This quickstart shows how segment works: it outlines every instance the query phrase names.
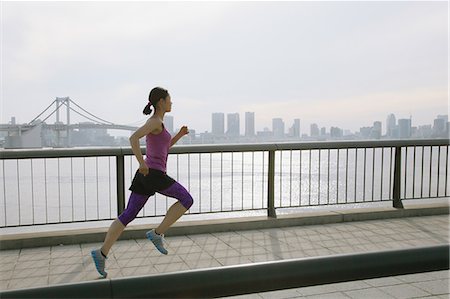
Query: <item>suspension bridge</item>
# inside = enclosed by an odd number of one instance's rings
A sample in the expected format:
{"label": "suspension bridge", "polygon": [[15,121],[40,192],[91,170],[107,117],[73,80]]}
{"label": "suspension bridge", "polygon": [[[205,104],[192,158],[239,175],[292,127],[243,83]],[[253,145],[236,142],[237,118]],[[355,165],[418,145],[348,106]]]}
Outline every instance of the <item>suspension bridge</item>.
{"label": "suspension bridge", "polygon": [[[127,125],[116,124],[99,117],[91,113],[82,107],[73,100],[68,97],[61,98],[57,97],[49,106],[29,122],[25,124],[17,124],[13,121],[8,124],[0,124],[0,134],[5,135],[4,148],[28,148],[51,147],[70,147],[74,145],[83,145],[81,141],[83,137],[86,133],[92,137],[99,135],[110,137],[105,131],[109,129],[130,131],[134,131],[139,127]],[[86,120],[85,122],[71,123],[72,115],[74,113]],[[54,122],[48,121],[53,116],[56,118]],[[66,115],[65,120],[63,119],[64,107]]]}

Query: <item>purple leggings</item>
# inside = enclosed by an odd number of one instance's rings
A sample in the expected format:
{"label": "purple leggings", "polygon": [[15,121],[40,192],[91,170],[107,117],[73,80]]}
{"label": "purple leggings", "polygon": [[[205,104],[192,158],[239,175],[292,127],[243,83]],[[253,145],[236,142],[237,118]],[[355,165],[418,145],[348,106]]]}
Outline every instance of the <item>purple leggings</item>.
{"label": "purple leggings", "polygon": [[[139,194],[135,192],[132,192],[129,199],[126,209],[119,215],[118,219],[126,226],[134,219],[145,204],[150,196],[146,195]],[[156,191],[161,194],[165,195],[169,197],[176,198],[187,210],[191,207],[193,203],[193,198],[189,193],[182,185],[175,181],[171,186],[164,190]]]}

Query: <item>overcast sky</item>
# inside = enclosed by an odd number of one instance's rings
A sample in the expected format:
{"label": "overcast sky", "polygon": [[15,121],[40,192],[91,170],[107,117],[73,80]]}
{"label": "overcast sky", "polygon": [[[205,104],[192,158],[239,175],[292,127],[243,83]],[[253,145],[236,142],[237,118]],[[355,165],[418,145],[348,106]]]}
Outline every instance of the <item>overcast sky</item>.
{"label": "overcast sky", "polygon": [[301,133],[309,133],[309,126],[313,121],[321,127],[337,126],[354,131],[363,126],[371,126],[375,120],[383,121],[383,133],[388,113],[394,113],[399,118],[413,118],[413,125],[431,124],[436,115],[448,113],[448,5],[447,1],[399,2],[188,2],[16,2],[2,1],[2,43],[1,64],[2,78],[0,123],[8,123],[13,115],[18,123],[28,123],[56,98],[68,96],[93,114],[115,123],[140,125],[146,120],[142,111],[148,100],[148,92],[155,86],[162,86],[168,89],[172,96],[175,127],[185,125],[200,132],[211,130],[211,112],[240,113],[242,133],[244,129],[246,111],[255,112],[256,130],[272,126],[272,118],[282,117],[288,129],[296,118],[301,118]]}

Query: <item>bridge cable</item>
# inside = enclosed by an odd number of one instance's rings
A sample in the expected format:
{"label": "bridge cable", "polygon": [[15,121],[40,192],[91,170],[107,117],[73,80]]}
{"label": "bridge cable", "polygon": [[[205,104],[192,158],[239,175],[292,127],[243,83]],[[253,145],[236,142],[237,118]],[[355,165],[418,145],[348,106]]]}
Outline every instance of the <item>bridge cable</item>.
{"label": "bridge cable", "polygon": [[56,100],[54,100],[47,108],[36,117],[31,121],[28,123],[29,125],[37,119],[44,113],[54,104]]}
{"label": "bridge cable", "polygon": [[61,102],[57,108],[49,115],[43,120],[42,121],[42,122],[46,122],[44,121],[46,120],[51,116],[62,106],[63,102]]}
{"label": "bridge cable", "polygon": [[74,100],[70,99],[71,103],[75,104],[76,106],[85,112],[94,117],[104,122],[108,123],[112,125],[113,125],[115,124],[111,122],[98,117],[87,111],[76,103]]}
{"label": "bridge cable", "polygon": [[[82,114],[71,107],[68,107],[69,109],[83,117],[96,123],[104,124],[106,123],[101,123],[97,120],[91,118],[87,116]],[[112,123],[108,123],[113,125],[115,124]],[[65,103],[63,104],[67,106],[67,104]]]}

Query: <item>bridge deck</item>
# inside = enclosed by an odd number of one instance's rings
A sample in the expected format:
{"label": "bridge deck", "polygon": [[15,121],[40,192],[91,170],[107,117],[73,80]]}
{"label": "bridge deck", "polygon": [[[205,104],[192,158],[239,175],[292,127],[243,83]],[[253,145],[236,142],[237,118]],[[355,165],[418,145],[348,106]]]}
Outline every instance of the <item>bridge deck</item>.
{"label": "bridge deck", "polygon": [[[320,256],[344,253],[363,252],[444,244],[449,244],[449,215],[444,215],[389,219],[291,227],[167,237],[169,255],[163,257],[146,238],[118,241],[109,252],[106,269],[110,278],[124,277],[171,272],[185,270],[295,258]],[[100,279],[92,262],[89,252],[94,248],[98,248],[102,243],[88,243],[72,245],[32,248],[0,251],[1,272],[0,281],[0,290],[7,290],[94,280]],[[339,284],[335,289],[327,285],[277,292],[254,294],[254,296],[276,298],[300,297],[304,295],[331,295],[326,293],[335,293],[333,299],[358,294],[346,289],[351,286],[360,291],[369,294],[386,294],[386,298],[392,298],[400,287],[408,284],[407,290],[416,290],[423,297],[434,295],[448,295],[448,271],[419,274]]]}

